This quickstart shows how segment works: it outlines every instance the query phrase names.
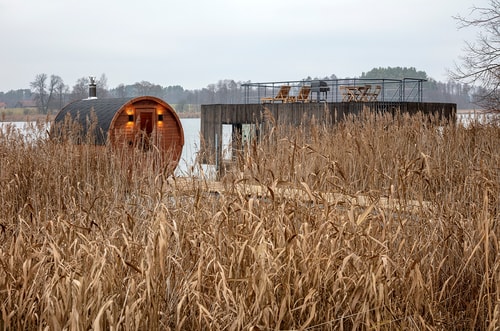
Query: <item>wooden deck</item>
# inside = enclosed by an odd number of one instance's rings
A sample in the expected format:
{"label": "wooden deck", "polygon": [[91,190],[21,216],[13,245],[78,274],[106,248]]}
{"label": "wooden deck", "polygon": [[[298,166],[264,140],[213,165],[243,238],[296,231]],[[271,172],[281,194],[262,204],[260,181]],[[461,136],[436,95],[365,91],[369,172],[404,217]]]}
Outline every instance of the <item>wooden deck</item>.
{"label": "wooden deck", "polygon": [[201,191],[209,194],[228,195],[239,194],[250,198],[267,199],[271,201],[300,201],[306,203],[334,206],[360,207],[370,211],[375,207],[387,210],[412,213],[429,212],[433,209],[430,202],[421,200],[400,200],[389,197],[384,197],[374,198],[367,195],[350,195],[332,192],[327,192],[311,191],[307,184],[301,183],[302,187],[298,188],[287,185],[279,185],[276,183],[268,187],[263,185],[253,184],[249,184],[244,181],[235,184],[230,187],[225,187],[220,181],[204,181],[193,178],[176,177],[169,179],[169,185],[177,192],[184,194],[192,194]]}

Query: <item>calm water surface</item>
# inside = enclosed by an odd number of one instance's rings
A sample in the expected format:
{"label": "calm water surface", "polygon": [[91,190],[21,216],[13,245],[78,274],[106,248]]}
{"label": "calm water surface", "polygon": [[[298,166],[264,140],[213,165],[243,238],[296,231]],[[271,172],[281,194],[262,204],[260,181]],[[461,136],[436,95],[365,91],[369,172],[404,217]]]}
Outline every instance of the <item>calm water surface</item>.
{"label": "calm water surface", "polygon": [[196,158],[196,155],[199,150],[199,142],[200,128],[201,122],[200,118],[188,118],[182,119],[181,117],[181,123],[183,128],[185,141],[179,165],[175,173],[181,174],[187,172],[194,163]]}

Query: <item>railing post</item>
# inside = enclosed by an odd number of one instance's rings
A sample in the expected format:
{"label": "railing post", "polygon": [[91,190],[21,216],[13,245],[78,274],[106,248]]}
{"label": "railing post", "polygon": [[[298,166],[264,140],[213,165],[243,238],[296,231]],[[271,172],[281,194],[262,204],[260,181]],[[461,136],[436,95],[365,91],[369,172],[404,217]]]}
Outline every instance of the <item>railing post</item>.
{"label": "railing post", "polygon": [[405,93],[406,85],[406,81],[403,79],[404,80],[400,80],[400,100],[398,101],[402,102],[405,101]]}

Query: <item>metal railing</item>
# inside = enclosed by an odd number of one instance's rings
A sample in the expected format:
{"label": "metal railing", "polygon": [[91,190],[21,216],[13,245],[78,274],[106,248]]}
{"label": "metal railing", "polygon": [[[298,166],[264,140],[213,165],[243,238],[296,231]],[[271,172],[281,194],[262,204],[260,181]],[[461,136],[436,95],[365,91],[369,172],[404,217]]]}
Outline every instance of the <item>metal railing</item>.
{"label": "metal railing", "polygon": [[415,78],[393,79],[376,79],[354,78],[346,78],[344,79],[317,79],[294,81],[285,81],[254,83],[246,83],[241,85],[244,91],[244,103],[260,103],[262,98],[271,98],[275,96],[283,85],[291,86],[290,93],[291,96],[296,95],[302,86],[306,85],[311,86],[320,81],[323,88],[327,87],[328,91],[322,92],[311,92],[310,101],[335,102],[346,101],[340,87],[369,86],[374,90],[376,86],[380,86],[380,92],[374,101],[393,102],[422,102],[423,98],[423,84],[427,80]]}

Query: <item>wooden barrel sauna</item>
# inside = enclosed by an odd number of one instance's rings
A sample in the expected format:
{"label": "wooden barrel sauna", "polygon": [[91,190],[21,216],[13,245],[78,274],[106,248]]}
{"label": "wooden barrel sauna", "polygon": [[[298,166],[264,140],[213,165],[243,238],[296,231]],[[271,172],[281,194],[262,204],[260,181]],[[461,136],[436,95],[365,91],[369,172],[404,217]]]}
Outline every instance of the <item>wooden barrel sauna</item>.
{"label": "wooden barrel sauna", "polygon": [[184,135],[181,121],[173,108],[166,102],[158,98],[150,96],[143,96],[131,98],[122,98],[100,99],[93,97],[72,102],[67,105],[56,115],[53,128],[52,135],[61,137],[68,133],[73,134],[73,142],[75,138],[74,131],[78,131],[77,139],[78,143],[89,143],[97,145],[111,144],[114,148],[138,148],[145,151],[155,149],[166,155],[169,162],[176,165],[179,161],[184,143]]}

